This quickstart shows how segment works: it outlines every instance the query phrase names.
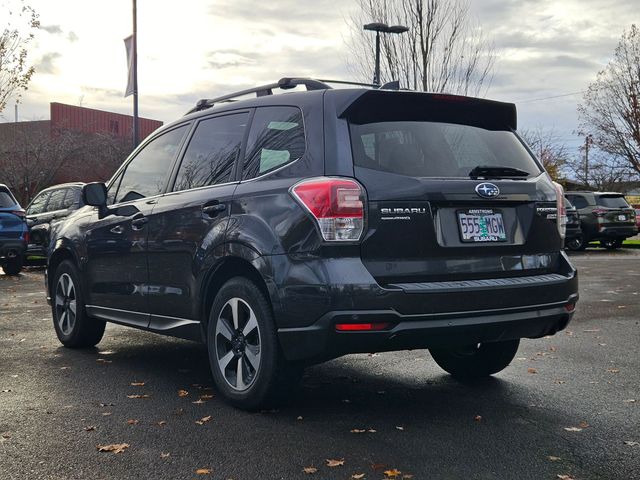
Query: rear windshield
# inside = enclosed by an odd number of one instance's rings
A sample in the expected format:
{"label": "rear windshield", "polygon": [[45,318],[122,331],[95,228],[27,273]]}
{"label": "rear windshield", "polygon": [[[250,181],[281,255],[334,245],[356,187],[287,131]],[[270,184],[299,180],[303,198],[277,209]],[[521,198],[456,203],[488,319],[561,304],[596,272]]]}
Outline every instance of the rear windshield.
{"label": "rear windshield", "polygon": [[0,208],[6,208],[14,206],[16,203],[12,196],[11,195],[6,189],[2,188],[0,188]]}
{"label": "rear windshield", "polygon": [[414,177],[469,177],[469,173],[477,166],[505,167],[514,168],[526,172],[531,176],[538,176],[541,171],[526,149],[513,132],[505,130],[491,130],[462,124],[422,121],[394,121],[350,125],[355,166]]}
{"label": "rear windshield", "polygon": [[623,196],[597,196],[596,199],[597,205],[608,208],[630,208],[628,204]]}

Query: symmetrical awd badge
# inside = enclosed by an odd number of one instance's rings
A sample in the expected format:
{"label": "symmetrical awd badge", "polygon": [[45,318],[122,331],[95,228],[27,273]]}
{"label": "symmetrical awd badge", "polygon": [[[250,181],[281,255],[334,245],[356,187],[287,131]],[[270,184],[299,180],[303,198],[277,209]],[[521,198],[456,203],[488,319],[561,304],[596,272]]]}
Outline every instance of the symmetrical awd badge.
{"label": "symmetrical awd badge", "polygon": [[500,190],[495,184],[489,183],[479,183],[475,188],[476,193],[481,197],[486,198],[491,198],[496,197],[500,194]]}

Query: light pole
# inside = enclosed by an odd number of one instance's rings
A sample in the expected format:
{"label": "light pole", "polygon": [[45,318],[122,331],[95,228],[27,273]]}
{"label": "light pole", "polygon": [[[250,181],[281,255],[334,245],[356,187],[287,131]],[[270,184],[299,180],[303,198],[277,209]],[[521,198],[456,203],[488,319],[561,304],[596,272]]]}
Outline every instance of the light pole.
{"label": "light pole", "polygon": [[400,25],[390,26],[384,23],[377,22],[373,23],[363,25],[364,30],[375,31],[376,33],[376,46],[375,67],[373,80],[373,84],[379,87],[381,85],[380,76],[380,33],[386,33],[401,34],[406,32],[410,29],[406,26]]}

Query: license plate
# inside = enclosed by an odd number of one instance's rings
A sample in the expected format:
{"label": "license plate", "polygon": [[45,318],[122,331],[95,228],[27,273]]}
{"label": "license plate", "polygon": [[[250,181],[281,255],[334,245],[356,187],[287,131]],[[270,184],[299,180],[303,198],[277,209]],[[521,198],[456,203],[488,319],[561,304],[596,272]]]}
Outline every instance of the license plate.
{"label": "license plate", "polygon": [[457,212],[461,236],[463,242],[495,242],[506,241],[506,233],[502,213],[491,209],[471,209]]}
{"label": "license plate", "polygon": [[621,221],[626,221],[626,216],[624,215],[618,215],[618,220]]}

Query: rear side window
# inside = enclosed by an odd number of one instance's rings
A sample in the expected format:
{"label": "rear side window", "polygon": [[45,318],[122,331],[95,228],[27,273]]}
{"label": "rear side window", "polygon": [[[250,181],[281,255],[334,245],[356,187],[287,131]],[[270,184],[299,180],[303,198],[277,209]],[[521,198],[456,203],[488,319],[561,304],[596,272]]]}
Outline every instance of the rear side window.
{"label": "rear side window", "polygon": [[125,202],[162,194],[166,179],[183,138],[189,126],[183,125],[159,136],[149,142],[128,164],[120,182],[115,199],[115,203]]}
{"label": "rear side window", "polygon": [[587,199],[579,195],[567,195],[567,197],[576,208],[579,209],[585,208],[589,205]]}
{"label": "rear side window", "polygon": [[608,208],[630,208],[629,204],[628,204],[623,196],[613,196],[607,195],[609,196],[597,196],[596,199],[597,205]]}
{"label": "rear side window", "polygon": [[0,188],[0,208],[5,208],[12,207],[16,203],[12,196],[6,189],[2,188]]}
{"label": "rear side window", "polygon": [[66,189],[57,189],[52,192],[48,201],[46,211],[49,212],[54,211],[61,210],[65,208],[63,205],[66,192]]}
{"label": "rear side window", "polygon": [[304,154],[306,144],[302,113],[297,107],[262,107],[256,109],[249,135],[243,169],[243,180],[258,177],[300,158]]}
{"label": "rear side window", "polygon": [[75,202],[77,199],[79,192],[79,191],[73,188],[70,188],[66,189],[66,194],[63,203],[62,208],[67,209],[71,207]]}
{"label": "rear side window", "polygon": [[393,121],[359,124],[351,124],[351,137],[355,166],[414,177],[469,177],[469,173],[477,166],[494,166],[515,168],[526,172],[531,176],[537,176],[542,172],[526,149],[513,132],[506,130],[490,130],[469,125],[426,121]]}
{"label": "rear side window", "polygon": [[234,164],[239,155],[247,124],[248,113],[241,113],[206,119],[199,123],[188,145],[177,176],[174,191],[177,191],[230,182]]}
{"label": "rear side window", "polygon": [[28,208],[26,213],[29,215],[34,215],[38,214],[43,213],[50,193],[48,190],[48,192],[44,192],[36,196],[32,201]]}

